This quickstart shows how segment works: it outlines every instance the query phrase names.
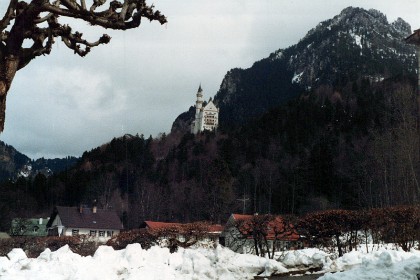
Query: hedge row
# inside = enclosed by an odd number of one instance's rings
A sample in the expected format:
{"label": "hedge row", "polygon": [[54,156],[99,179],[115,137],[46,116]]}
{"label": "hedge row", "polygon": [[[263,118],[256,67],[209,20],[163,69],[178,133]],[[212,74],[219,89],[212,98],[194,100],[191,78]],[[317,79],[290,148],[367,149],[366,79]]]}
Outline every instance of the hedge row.
{"label": "hedge row", "polygon": [[307,214],[298,220],[297,229],[309,246],[336,246],[340,256],[344,253],[353,249],[357,249],[358,244],[371,242],[375,244],[384,243],[392,243],[406,251],[419,244],[420,238],[420,206],[398,206],[394,207],[377,209],[353,211],[347,210],[329,210]]}
{"label": "hedge row", "polygon": [[97,248],[97,244],[86,236],[80,235],[82,236],[66,236],[60,237],[56,236],[46,237],[12,237],[14,238],[0,240],[0,256],[5,256],[14,248],[22,248],[25,252],[27,256],[33,258],[38,257],[41,252],[42,252],[48,247],[51,251],[55,251],[65,245],[69,245],[70,249],[74,252],[83,256],[93,255]]}

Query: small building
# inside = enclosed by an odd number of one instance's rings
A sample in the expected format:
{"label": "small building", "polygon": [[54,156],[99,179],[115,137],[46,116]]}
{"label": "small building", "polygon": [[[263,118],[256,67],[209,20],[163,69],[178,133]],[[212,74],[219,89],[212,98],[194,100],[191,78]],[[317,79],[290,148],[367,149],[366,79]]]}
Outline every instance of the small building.
{"label": "small building", "polygon": [[47,225],[48,233],[49,236],[71,236],[86,235],[101,242],[105,242],[115,235],[118,235],[123,228],[122,223],[115,210],[99,209],[95,206],[90,208],[81,206],[82,207],[70,207],[56,206]]}
{"label": "small building", "polygon": [[[254,240],[255,234],[253,226],[253,215],[231,214],[221,235],[221,244],[235,252],[247,254],[255,253],[255,242]],[[288,225],[285,229],[285,222],[281,216],[274,216],[267,224],[267,229],[262,229],[266,233],[266,237],[270,250],[279,251],[296,248],[302,248],[302,243],[300,237],[292,225]]]}
{"label": "small building", "polygon": [[196,95],[197,98],[196,103],[196,110],[195,117],[191,125],[191,133],[196,134],[205,130],[212,131],[217,129],[218,123],[219,109],[216,107],[211,98],[206,104],[204,104],[203,97],[203,91],[200,84],[198,91]]}
{"label": "small building", "polygon": [[17,218],[13,219],[11,224],[10,235],[15,236],[19,236],[38,237],[47,236],[47,228],[46,226],[49,220],[49,218]]}

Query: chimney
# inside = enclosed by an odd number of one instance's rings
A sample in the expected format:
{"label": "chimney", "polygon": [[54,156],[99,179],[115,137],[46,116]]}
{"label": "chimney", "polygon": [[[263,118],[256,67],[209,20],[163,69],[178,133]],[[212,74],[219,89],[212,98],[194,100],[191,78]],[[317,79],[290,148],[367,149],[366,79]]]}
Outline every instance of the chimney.
{"label": "chimney", "polygon": [[42,225],[43,219],[44,218],[39,218],[39,225]]}
{"label": "chimney", "polygon": [[97,211],[97,203],[96,198],[93,202],[92,212],[95,214]]}

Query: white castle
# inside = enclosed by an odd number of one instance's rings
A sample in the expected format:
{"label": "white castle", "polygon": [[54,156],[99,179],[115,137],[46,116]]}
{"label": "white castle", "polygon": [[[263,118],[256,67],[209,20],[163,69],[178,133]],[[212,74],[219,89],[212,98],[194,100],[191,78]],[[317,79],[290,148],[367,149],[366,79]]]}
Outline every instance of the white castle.
{"label": "white castle", "polygon": [[219,110],[214,104],[211,97],[207,104],[203,107],[203,91],[200,85],[196,95],[197,96],[196,105],[196,111],[195,118],[191,125],[191,133],[196,134],[205,130],[209,130],[211,131],[217,129],[218,125],[218,120]]}

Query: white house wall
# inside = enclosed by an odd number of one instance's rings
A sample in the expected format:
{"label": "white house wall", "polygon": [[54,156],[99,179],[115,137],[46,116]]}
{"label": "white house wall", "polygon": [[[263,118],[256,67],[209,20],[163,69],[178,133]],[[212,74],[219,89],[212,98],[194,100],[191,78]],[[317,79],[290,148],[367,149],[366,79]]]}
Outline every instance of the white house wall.
{"label": "white house wall", "polygon": [[[104,229],[96,229],[76,228],[65,228],[62,235],[65,236],[73,236],[73,230],[78,230],[78,235],[83,235],[90,236],[90,231],[92,230],[96,231],[96,235],[91,237],[99,241],[100,242],[105,242],[114,236],[119,234],[120,232],[120,230]],[[102,237],[99,236],[99,231],[104,231],[104,236]],[[107,236],[107,231],[111,231],[112,232],[112,236]]]}
{"label": "white house wall", "polygon": [[51,227],[53,227],[62,226],[62,223],[60,218],[59,215],[56,215],[56,216],[52,223]]}

